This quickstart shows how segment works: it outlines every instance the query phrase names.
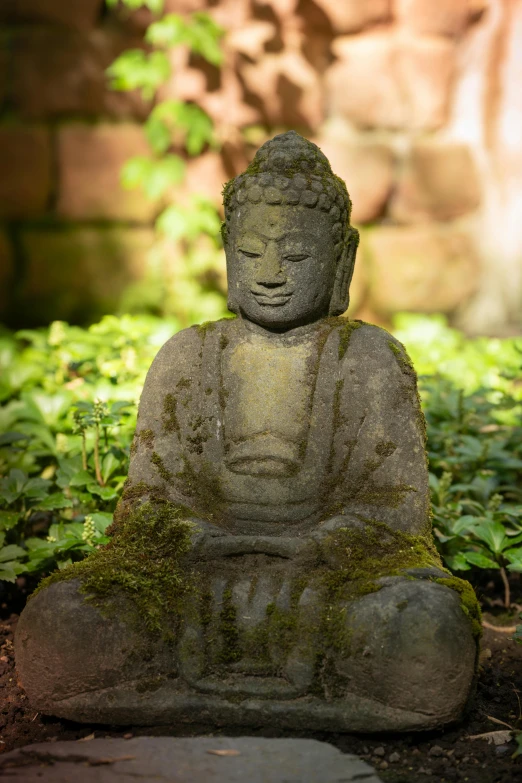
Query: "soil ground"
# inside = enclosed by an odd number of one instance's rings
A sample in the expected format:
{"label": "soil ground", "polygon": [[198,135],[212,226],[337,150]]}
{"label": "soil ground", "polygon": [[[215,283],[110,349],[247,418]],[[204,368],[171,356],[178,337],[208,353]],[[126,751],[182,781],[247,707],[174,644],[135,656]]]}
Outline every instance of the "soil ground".
{"label": "soil ground", "polygon": [[[417,733],[390,736],[313,733],[293,733],[292,736],[304,736],[332,743],[344,752],[354,753],[374,766],[385,783],[449,783],[453,781],[475,783],[522,783],[522,755],[512,758],[517,746],[506,725],[522,730],[522,645],[515,643],[508,634],[486,629],[482,640],[479,675],[476,693],[461,724],[443,732]],[[84,725],[44,716],[33,710],[17,680],[14,666],[13,639],[17,621],[30,587],[20,580],[18,585],[4,593],[0,609],[0,753],[37,742],[82,739],[96,737],[129,737],[142,735],[171,736],[207,734],[238,736],[246,733],[225,727],[219,733],[204,726],[187,727],[163,726],[155,728]],[[505,622],[500,605],[500,584],[489,582],[478,589],[488,621],[492,623]],[[280,732],[274,733],[265,727],[247,734],[265,736],[291,736]],[[517,581],[513,586],[514,600],[520,603],[522,596],[521,583]],[[494,737],[498,744],[474,736],[497,731]]]}

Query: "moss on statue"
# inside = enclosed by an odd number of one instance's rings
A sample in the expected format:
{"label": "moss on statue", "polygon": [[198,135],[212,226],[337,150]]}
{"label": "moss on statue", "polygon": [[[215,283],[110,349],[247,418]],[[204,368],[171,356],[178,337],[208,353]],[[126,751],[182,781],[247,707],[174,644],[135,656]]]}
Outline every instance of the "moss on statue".
{"label": "moss on statue", "polygon": [[219,657],[220,661],[224,663],[231,663],[240,660],[242,656],[242,652],[239,643],[239,631],[237,625],[237,610],[232,601],[232,592],[228,587],[223,594],[223,603],[220,615],[219,631],[220,631],[222,645]]}
{"label": "moss on statue", "polygon": [[195,583],[192,571],[182,561],[183,557],[190,549],[193,524],[186,519],[193,514],[190,509],[165,501],[148,501],[129,512],[123,524],[109,544],[99,548],[86,559],[55,572],[41,582],[34,594],[56,582],[79,579],[81,584],[80,591],[104,613],[111,614],[111,601],[118,593],[128,599],[135,610],[128,618],[139,626],[144,625],[151,634],[167,636],[173,620],[179,620],[187,594],[195,590]]}
{"label": "moss on statue", "polygon": [[159,475],[166,483],[170,483],[173,479],[173,475],[171,471],[167,469],[161,456],[157,452],[153,452],[151,457],[151,461],[157,470]]}
{"label": "moss on statue", "polygon": [[[340,360],[344,358],[349,345],[351,336],[354,331],[362,326],[364,322],[357,320],[348,320],[343,323],[339,336],[339,345],[338,354]],[[343,321],[346,319],[339,319],[339,321]]]}
{"label": "moss on statue", "polygon": [[358,596],[374,590],[367,590],[365,586],[369,581],[373,586],[377,579],[384,576],[397,575],[410,568],[431,567],[442,569],[442,564],[432,538],[431,531],[418,535],[414,535],[394,530],[384,523],[376,520],[364,520],[360,526],[341,528],[326,536],[321,546],[329,563],[334,564],[334,569],[324,576],[325,583],[330,590],[343,591],[351,598],[354,592]]}
{"label": "moss on statue", "polygon": [[154,432],[150,429],[140,430],[139,436],[140,442],[146,446],[151,448],[154,444]]}
{"label": "moss on statue", "polygon": [[164,431],[167,433],[176,432],[179,436],[180,430],[179,422],[177,416],[177,400],[174,394],[168,392],[165,396],[163,404],[163,411],[162,418]]}
{"label": "moss on statue", "polygon": [[459,594],[461,603],[461,607],[463,611],[469,619],[471,623],[473,636],[478,641],[482,635],[482,618],[480,606],[475,593],[470,583],[466,581],[453,576],[448,576],[448,578],[439,578],[432,580],[439,584],[445,586],[453,590]]}

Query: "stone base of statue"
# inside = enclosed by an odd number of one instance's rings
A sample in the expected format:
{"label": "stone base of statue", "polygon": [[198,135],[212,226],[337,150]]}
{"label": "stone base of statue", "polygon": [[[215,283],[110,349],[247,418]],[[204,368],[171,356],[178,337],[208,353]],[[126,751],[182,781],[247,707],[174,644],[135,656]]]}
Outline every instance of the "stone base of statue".
{"label": "stone base of statue", "polygon": [[201,565],[201,544],[182,612],[164,613],[159,634],[147,628],[148,619],[122,591],[103,599],[102,610],[92,596],[81,592],[79,579],[54,583],[32,598],[22,616],[16,639],[17,668],[35,710],[80,722],[126,725],[194,724],[358,732],[404,731],[436,728],[460,719],[470,694],[476,657],[474,599],[469,587],[435,567],[411,568],[402,575],[347,580],[345,570],[328,567],[328,553],[349,543],[346,528],[317,539],[207,538],[206,546],[214,558]]}

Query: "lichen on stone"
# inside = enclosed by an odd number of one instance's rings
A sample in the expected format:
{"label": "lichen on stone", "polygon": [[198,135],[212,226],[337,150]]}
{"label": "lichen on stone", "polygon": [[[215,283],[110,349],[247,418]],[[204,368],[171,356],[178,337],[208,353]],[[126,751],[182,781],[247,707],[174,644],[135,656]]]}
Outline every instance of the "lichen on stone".
{"label": "lichen on stone", "polygon": [[170,483],[173,479],[173,475],[171,471],[167,469],[163,460],[161,456],[157,452],[153,452],[151,456],[151,462],[157,470],[160,476],[166,483]]}
{"label": "lichen on stone", "polygon": [[154,432],[150,429],[140,430],[138,438],[139,436],[140,442],[146,446],[152,447],[154,443]]}
{"label": "lichen on stone", "polygon": [[165,395],[163,403],[163,410],[162,415],[163,427],[166,433],[176,432],[179,436],[180,431],[180,427],[177,415],[177,399],[175,395],[169,392]]}

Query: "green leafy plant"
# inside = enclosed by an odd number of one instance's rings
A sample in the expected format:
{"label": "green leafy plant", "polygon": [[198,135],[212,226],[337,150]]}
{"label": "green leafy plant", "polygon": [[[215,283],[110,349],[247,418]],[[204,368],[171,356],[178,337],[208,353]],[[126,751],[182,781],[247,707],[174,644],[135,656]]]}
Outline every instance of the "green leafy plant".
{"label": "green leafy plant", "polygon": [[[176,194],[186,175],[186,159],[200,154],[207,148],[216,149],[218,143],[211,118],[197,104],[171,98],[159,100],[160,89],[174,77],[168,52],[182,45],[219,68],[223,58],[220,42],[224,32],[207,13],[198,12],[186,17],[176,14],[166,14],[149,25],[145,33],[146,49],[134,49],[123,52],[107,70],[111,88],[121,91],[138,90],[151,107],[143,128],[150,147],[150,154],[134,157],[127,161],[122,170],[121,179],[125,188],[141,188],[147,197],[162,204],[156,223],[158,241],[150,260],[149,296],[144,298],[132,291],[124,304],[129,307],[141,309],[152,304],[158,312],[176,312],[186,326],[193,322],[195,312],[203,310],[207,319],[222,317],[225,312],[225,300],[222,281],[223,258],[220,233],[220,218],[215,205],[203,196],[185,197],[183,203],[177,203]],[[122,0],[131,11],[145,5],[158,16],[163,12],[162,0]],[[166,273],[167,257],[174,254],[181,260]],[[200,245],[204,237],[205,263],[201,264]],[[166,285],[176,294],[165,297]],[[154,273],[159,265],[162,269],[160,274]],[[110,5],[116,5],[118,0],[111,0]]]}
{"label": "green leafy plant", "polygon": [[177,326],[154,319],[109,316],[86,330],[56,321],[48,330],[22,331],[15,336],[6,333],[0,337],[0,398],[3,403],[0,409],[0,512],[0,580],[13,581],[22,573],[41,574],[79,559],[108,541],[105,534],[127,473],[130,442],[135,424],[135,406],[148,365],[158,348]]}

